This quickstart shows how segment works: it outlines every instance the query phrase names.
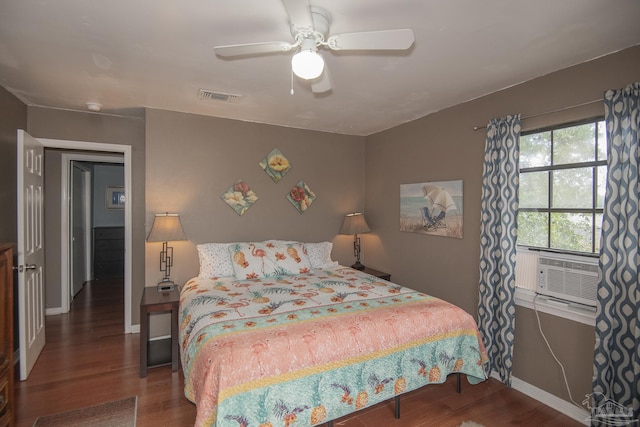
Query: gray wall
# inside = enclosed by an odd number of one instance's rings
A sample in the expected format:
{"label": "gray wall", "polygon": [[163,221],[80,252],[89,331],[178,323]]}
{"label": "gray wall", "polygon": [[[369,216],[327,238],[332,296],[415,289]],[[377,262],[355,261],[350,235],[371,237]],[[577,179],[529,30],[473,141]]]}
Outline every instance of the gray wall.
{"label": "gray wall", "polygon": [[[0,210],[0,243],[17,243],[17,156],[17,129],[26,129],[27,123],[27,107],[14,96],[0,86]],[[18,349],[19,344],[17,298],[14,297],[14,350]],[[18,286],[17,273],[15,273],[13,294],[18,295]]]}
{"label": "gray wall", "polygon": [[[364,166],[365,138],[281,127],[158,110],[147,110],[146,121],[146,231],[150,231],[154,214],[166,212],[179,213],[189,242],[173,242],[175,262],[171,277],[179,284],[198,274],[198,259],[195,245],[199,243],[273,239],[293,239],[311,242],[327,240],[334,242],[334,258],[346,264],[352,264],[352,236],[338,235],[344,214],[364,208]],[[221,195],[241,177],[259,197],[256,203],[241,217],[220,199]],[[278,148],[290,161],[292,168],[282,180],[276,183],[257,165],[273,148]],[[300,214],[285,197],[298,180],[304,180],[318,197],[304,214]],[[153,286],[162,276],[157,263],[161,243],[146,243],[146,286]]]}
{"label": "gray wall", "polygon": [[16,200],[17,196],[16,159],[17,129],[27,129],[27,107],[14,96],[0,86],[0,205],[0,242],[16,243],[17,239],[17,209]]}
{"label": "gray wall", "polygon": [[[541,77],[529,82],[453,107],[401,126],[367,137],[366,154],[366,185],[365,210],[369,224],[373,230],[372,235],[363,235],[367,239],[364,255],[364,263],[390,272],[395,281],[453,302],[473,314],[477,314],[480,243],[479,238],[481,183],[485,130],[473,131],[474,126],[484,126],[492,118],[517,113],[527,116],[599,99],[607,89],[621,88],[632,82],[640,80],[640,45],[618,53]],[[464,181],[464,239],[458,239],[399,232],[399,184],[460,179]],[[514,376],[562,398],[567,399],[559,368],[553,360],[540,336],[533,311],[518,307],[516,315],[516,330],[514,360]],[[574,398],[579,399],[590,391],[594,337],[594,328],[552,316],[542,315],[542,324],[554,349],[565,364]],[[523,130],[604,115],[602,102],[581,108],[523,120]]]}

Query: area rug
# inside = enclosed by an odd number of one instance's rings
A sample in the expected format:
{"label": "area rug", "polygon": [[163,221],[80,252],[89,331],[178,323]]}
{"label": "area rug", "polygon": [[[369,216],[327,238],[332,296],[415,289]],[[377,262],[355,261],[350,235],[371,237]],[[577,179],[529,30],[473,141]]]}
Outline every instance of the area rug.
{"label": "area rug", "polygon": [[133,396],[125,399],[109,402],[94,406],[74,410],[62,413],[37,418],[32,427],[135,427],[136,423],[137,405],[137,396]]}
{"label": "area rug", "polygon": [[466,421],[459,425],[461,426],[458,427],[484,427],[483,425],[472,421]]}

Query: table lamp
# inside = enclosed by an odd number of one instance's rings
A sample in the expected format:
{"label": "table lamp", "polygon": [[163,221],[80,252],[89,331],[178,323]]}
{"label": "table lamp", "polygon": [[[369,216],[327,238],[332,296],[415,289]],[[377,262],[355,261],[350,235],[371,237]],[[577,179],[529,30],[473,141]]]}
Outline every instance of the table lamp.
{"label": "table lamp", "polygon": [[163,244],[160,254],[160,271],[165,273],[164,277],[158,284],[158,291],[169,291],[175,288],[175,284],[170,278],[170,272],[174,262],[173,251],[173,247],[167,245],[169,241],[183,241],[187,239],[181,224],[179,214],[173,214],[165,213],[163,214],[155,214],[154,221],[150,232],[147,238],[147,242],[162,242]]}
{"label": "table lamp", "polygon": [[339,234],[354,235],[354,255],[356,258],[356,262],[351,267],[358,270],[364,270],[365,266],[360,261],[360,254],[361,250],[359,234],[363,233],[367,233],[371,231],[362,213],[351,213],[346,215]]}

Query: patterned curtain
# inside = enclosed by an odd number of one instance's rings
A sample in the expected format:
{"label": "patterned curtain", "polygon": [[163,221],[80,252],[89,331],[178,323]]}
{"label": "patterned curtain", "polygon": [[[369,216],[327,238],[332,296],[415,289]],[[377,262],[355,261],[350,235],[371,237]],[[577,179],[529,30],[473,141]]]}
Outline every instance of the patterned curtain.
{"label": "patterned curtain", "polygon": [[632,407],[636,420],[640,415],[640,324],[639,233],[640,218],[638,214],[640,185],[638,164],[640,160],[640,139],[638,131],[640,126],[640,83],[635,83],[622,90],[605,92],[605,114],[608,143],[608,169],[601,243],[600,266],[602,278],[598,288],[598,297],[596,321],[596,341],[594,359],[593,392],[602,394],[627,408]]}
{"label": "patterned curtain", "polygon": [[514,115],[492,120],[488,123],[483,172],[481,210],[481,246],[478,318],[484,344],[489,356],[489,363],[485,365],[485,371],[488,376],[493,371],[497,372],[503,382],[510,387],[511,379],[515,317],[515,273],[518,197],[520,115]]}

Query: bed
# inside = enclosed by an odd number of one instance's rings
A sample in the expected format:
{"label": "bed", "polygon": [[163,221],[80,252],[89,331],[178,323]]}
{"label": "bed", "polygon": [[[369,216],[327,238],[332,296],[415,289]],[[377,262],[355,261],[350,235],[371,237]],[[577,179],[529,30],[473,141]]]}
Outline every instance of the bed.
{"label": "bed", "polygon": [[185,396],[197,406],[196,426],[288,426],[319,425],[431,383],[442,383],[450,373],[464,374],[471,384],[485,380],[483,365],[487,357],[474,319],[463,310],[445,301],[338,264],[330,260],[331,243],[307,244],[296,242],[267,241],[267,242],[198,245],[201,273],[182,286],[180,304],[180,351],[185,380]]}

